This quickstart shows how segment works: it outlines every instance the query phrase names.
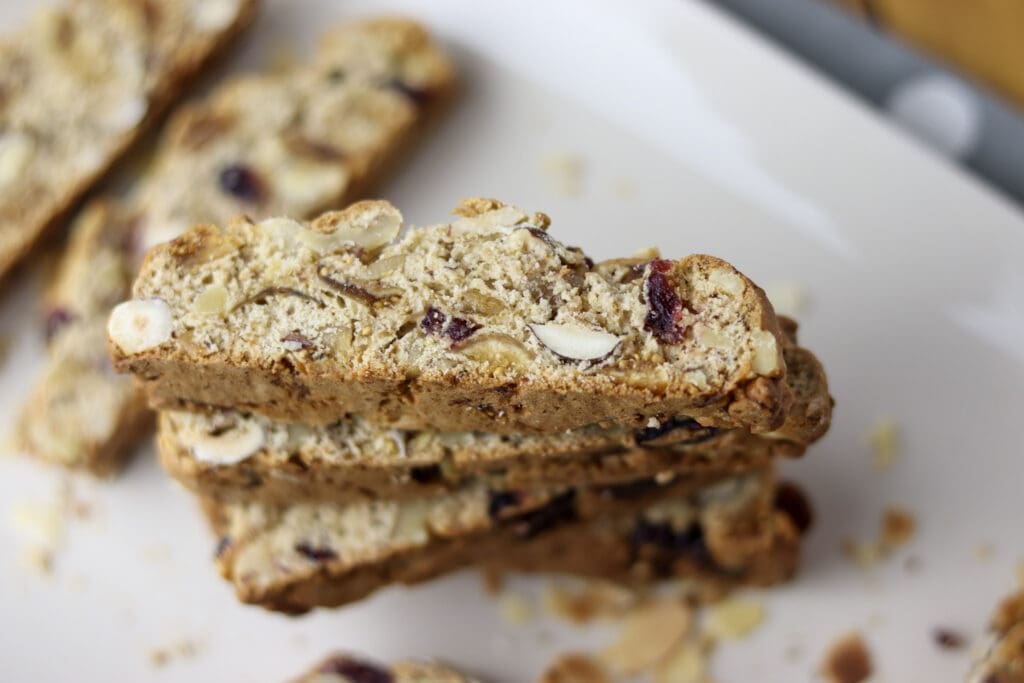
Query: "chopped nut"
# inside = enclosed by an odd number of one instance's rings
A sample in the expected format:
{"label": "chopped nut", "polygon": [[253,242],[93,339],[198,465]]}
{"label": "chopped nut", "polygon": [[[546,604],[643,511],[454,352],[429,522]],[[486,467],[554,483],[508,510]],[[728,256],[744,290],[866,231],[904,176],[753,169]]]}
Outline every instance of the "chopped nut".
{"label": "chopped nut", "polygon": [[833,643],[827,651],[819,672],[831,683],[860,683],[868,679],[872,674],[873,668],[870,654],[861,636],[856,633],[851,633]]}
{"label": "chopped nut", "polygon": [[211,284],[200,292],[193,301],[193,311],[200,315],[219,314],[224,313],[227,309],[228,291],[224,285],[220,284]]}
{"label": "chopped nut", "polygon": [[646,604],[632,611],[624,618],[618,641],[601,652],[601,659],[616,673],[631,675],[647,670],[665,660],[675,647],[686,635],[690,627],[691,614],[688,608],[680,602],[665,600]]}
{"label": "chopped nut", "polygon": [[595,330],[576,324],[565,324],[550,323],[546,324],[532,324],[528,326],[540,343],[561,359],[568,361],[593,361],[602,360],[611,354],[619,344],[620,340],[617,336],[601,330]]}
{"label": "chopped nut", "polygon": [[705,635],[716,640],[745,638],[764,620],[764,607],[760,602],[750,599],[734,597],[714,605],[709,608],[704,629]]}
{"label": "chopped nut", "polygon": [[872,429],[869,435],[869,443],[873,451],[873,462],[876,469],[883,470],[889,469],[896,461],[900,454],[900,435],[898,427],[895,421],[887,419],[878,421]]}
{"label": "chopped nut", "polygon": [[654,676],[654,683],[705,683],[707,673],[706,654],[699,644],[687,641],[681,644],[657,669]]}
{"label": "chopped nut", "polygon": [[527,624],[533,619],[534,613],[532,606],[523,596],[515,594],[509,594],[502,597],[499,603],[502,619],[507,623],[514,626],[521,626]]}
{"label": "chopped nut", "polygon": [[155,667],[159,668],[167,665],[176,659],[183,659],[192,658],[198,655],[200,651],[200,647],[198,643],[193,640],[187,639],[183,639],[166,647],[155,648],[149,652],[149,659],[151,664]]}
{"label": "chopped nut", "polygon": [[250,457],[263,447],[265,440],[263,429],[256,421],[240,421],[229,428],[212,433],[191,434],[191,453],[199,461],[216,465],[233,465]]}
{"label": "chopped nut", "polygon": [[590,580],[581,589],[573,590],[563,586],[552,584],[547,585],[544,601],[546,609],[552,614],[577,624],[587,623],[597,618],[611,617],[615,618],[620,617],[637,604],[639,595],[634,591],[607,581]]}
{"label": "chopped nut", "polygon": [[761,375],[769,375],[777,371],[780,366],[780,355],[774,335],[764,329],[754,332],[754,357],[752,363],[752,370]]}
{"label": "chopped nut", "polygon": [[610,680],[600,664],[587,655],[575,653],[568,653],[560,656],[547,667],[540,678],[540,683],[610,683]]}
{"label": "chopped nut", "polygon": [[741,297],[745,289],[745,286],[741,277],[732,270],[718,269],[711,272],[708,278],[711,283],[717,286],[731,296],[736,298]]}
{"label": "chopped nut", "polygon": [[111,312],[107,329],[111,340],[124,352],[130,354],[138,353],[158,346],[170,340],[172,328],[171,312],[166,303],[159,299],[127,301],[117,305]]}

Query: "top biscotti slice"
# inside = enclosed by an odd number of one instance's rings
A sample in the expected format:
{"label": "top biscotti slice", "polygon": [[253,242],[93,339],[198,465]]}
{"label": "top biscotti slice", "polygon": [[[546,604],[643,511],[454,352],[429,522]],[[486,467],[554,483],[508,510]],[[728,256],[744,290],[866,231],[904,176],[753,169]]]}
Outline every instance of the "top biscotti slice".
{"label": "top biscotti slice", "polygon": [[0,42],[0,223],[0,276],[4,275],[40,238],[46,229],[76,202],[133,143],[146,123],[154,119],[200,69],[250,21],[256,6],[255,0],[166,0],[159,2],[132,0],[73,0],[65,5],[39,10],[24,29]]}
{"label": "top biscotti slice", "polygon": [[765,293],[729,264],[712,256],[692,255],[677,261],[657,258],[596,265],[578,249],[564,246],[547,234],[548,218],[491,200],[475,199],[462,202],[452,223],[413,229],[397,241],[402,215],[387,201],[361,202],[306,223],[280,218],[255,223],[241,216],[222,228],[206,224],[148,252],[134,287],[134,299],[116,306],[107,325],[115,367],[139,377],[154,408],[230,407],[288,421],[324,425],[354,413],[394,427],[541,434],[602,422],[644,426],[684,415],[704,425],[770,431],[782,426],[792,397],[786,385],[782,332]]}

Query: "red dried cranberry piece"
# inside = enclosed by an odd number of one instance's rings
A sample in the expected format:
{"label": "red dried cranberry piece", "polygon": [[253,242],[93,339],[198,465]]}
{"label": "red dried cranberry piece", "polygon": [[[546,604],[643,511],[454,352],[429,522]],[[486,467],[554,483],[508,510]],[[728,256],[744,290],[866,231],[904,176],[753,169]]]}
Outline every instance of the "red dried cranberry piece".
{"label": "red dried cranberry piece", "polygon": [[719,430],[714,427],[706,427],[690,417],[677,417],[660,423],[658,427],[649,427],[635,430],[634,439],[639,446],[652,441],[659,440],[666,435],[673,434],[673,438],[665,440],[666,443],[677,444],[691,444],[700,443],[716,436]]}
{"label": "red dried cranberry piece", "polygon": [[389,672],[375,665],[345,656],[336,656],[323,663],[318,669],[319,673],[336,674],[353,683],[392,683],[393,679]]}
{"label": "red dried cranberry piece", "polygon": [[493,520],[497,520],[503,511],[507,508],[517,505],[520,501],[520,494],[515,491],[498,491],[491,492],[488,505],[488,511],[489,517]]}
{"label": "red dried cranberry piece", "polygon": [[637,552],[646,545],[668,553],[674,557],[686,557],[703,566],[713,566],[713,560],[707,547],[701,526],[695,523],[682,530],[677,531],[669,522],[652,522],[641,517],[635,524],[630,537],[630,543]]}
{"label": "red dried cranberry piece", "polygon": [[576,490],[569,490],[557,496],[541,507],[514,518],[513,529],[516,536],[522,539],[528,539],[558,524],[574,520],[578,517],[575,503],[576,495]]}
{"label": "red dried cranberry piece", "polygon": [[453,317],[443,333],[452,341],[454,346],[465,340],[482,326],[469,320],[457,317]]}
{"label": "red dried cranberry piece", "polygon": [[420,323],[420,327],[429,334],[437,334],[441,332],[447,319],[445,314],[433,307],[429,307]]}
{"label": "red dried cranberry piece", "polygon": [[74,320],[74,315],[67,309],[62,307],[58,307],[51,310],[47,316],[45,324],[45,336],[47,341],[51,341],[60,331]]}
{"label": "red dried cranberry piece", "polygon": [[257,202],[261,200],[264,194],[263,183],[253,170],[241,164],[233,164],[225,167],[220,171],[218,178],[219,185],[223,191],[241,200],[251,202]]}
{"label": "red dried cranberry piece", "polygon": [[648,309],[644,327],[662,343],[677,344],[682,341],[685,330],[678,325],[682,315],[683,303],[676,289],[674,281],[667,273],[671,270],[672,262],[664,259],[656,259],[650,263],[650,271],[645,288],[645,293]]}
{"label": "red dried cranberry piece", "polygon": [[300,542],[294,545],[294,550],[313,562],[322,562],[337,559],[338,555],[333,549],[325,547],[316,547],[304,542]]}
{"label": "red dried cranberry piece", "polygon": [[777,487],[774,500],[774,507],[787,515],[801,534],[805,533],[813,526],[814,514],[810,501],[799,487],[789,482],[781,482]]}
{"label": "red dried cranberry piece", "polygon": [[412,480],[422,484],[434,483],[442,479],[442,474],[440,466],[436,464],[431,465],[417,466],[410,469],[409,473]]}

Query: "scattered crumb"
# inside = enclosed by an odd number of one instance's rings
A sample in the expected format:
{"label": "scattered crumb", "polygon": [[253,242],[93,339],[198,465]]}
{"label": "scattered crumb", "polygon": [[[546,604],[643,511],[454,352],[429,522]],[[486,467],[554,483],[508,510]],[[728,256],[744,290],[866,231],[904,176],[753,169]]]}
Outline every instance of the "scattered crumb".
{"label": "scattered crumb", "polygon": [[540,678],[540,683],[611,683],[609,678],[600,664],[587,655],[578,653],[567,653],[560,656],[547,667]]}
{"label": "scattered crumb", "polygon": [[768,284],[765,288],[768,298],[777,313],[790,316],[796,316],[806,311],[807,303],[806,287],[795,281],[780,281]]}
{"label": "scattered crumb", "polygon": [[22,550],[21,557],[21,562],[24,567],[35,574],[42,576],[48,576],[53,573],[54,557],[54,552],[50,549],[39,546],[30,546]]}
{"label": "scattered crumb", "polygon": [[729,598],[719,603],[714,605],[709,608],[704,629],[706,635],[714,640],[739,639],[745,637],[764,621],[764,608],[762,603],[748,598]]}
{"label": "scattered crumb", "polygon": [[523,596],[516,594],[507,594],[500,599],[499,606],[502,619],[508,624],[516,626],[521,626],[528,623],[532,620],[534,613],[533,607]]}
{"label": "scattered crumb", "polygon": [[665,660],[690,630],[692,616],[689,608],[677,601],[661,600],[642,605],[631,611],[623,620],[618,640],[601,653],[601,659],[616,673],[630,675],[647,670]]}
{"label": "scattered crumb", "polygon": [[893,506],[886,509],[883,516],[881,535],[881,544],[887,550],[891,551],[904,545],[912,539],[916,530],[916,520],[912,513],[906,509],[898,506]]}
{"label": "scattered crumb", "polygon": [[543,158],[542,169],[551,182],[553,189],[561,195],[570,196],[578,195],[581,190],[583,171],[583,162],[578,156],[564,153],[555,153]]}
{"label": "scattered crumb", "polygon": [[597,618],[620,617],[637,604],[640,596],[637,592],[607,581],[593,580],[585,583],[582,588],[573,590],[561,585],[549,583],[544,594],[544,604],[547,612],[576,624],[585,624]]}
{"label": "scattered crumb", "polygon": [[505,573],[499,568],[494,566],[486,566],[481,568],[481,583],[485,594],[493,597],[501,593],[504,588]]}
{"label": "scattered crumb", "polygon": [[655,670],[654,683],[705,683],[707,674],[706,653],[698,644],[691,641],[685,641]]}
{"label": "scattered crumb", "polygon": [[825,657],[820,667],[820,674],[831,683],[860,683],[868,679],[872,674],[873,667],[870,654],[861,636],[856,633],[851,633],[834,642],[826,652]]}
{"label": "scattered crumb", "polygon": [[964,636],[958,632],[947,628],[939,627],[933,630],[933,639],[938,646],[945,650],[958,650],[963,648],[966,644],[966,640]]}
{"label": "scattered crumb", "polygon": [[891,468],[899,457],[901,452],[901,437],[899,427],[893,419],[883,419],[876,422],[868,436],[868,440],[873,453],[873,464],[877,470],[886,470]]}
{"label": "scattered crumb", "polygon": [[995,553],[994,547],[991,543],[985,542],[981,542],[975,548],[974,553],[977,560],[981,562],[988,562],[994,557]]}
{"label": "scattered crumb", "polygon": [[618,178],[614,180],[612,189],[615,195],[616,196],[621,199],[632,199],[636,194],[636,186],[634,182],[627,178]]}
{"label": "scattered crumb", "polygon": [[171,663],[175,660],[186,659],[191,659],[198,655],[200,651],[200,646],[196,641],[189,639],[183,639],[166,647],[156,648],[152,649],[148,654],[149,662],[156,668],[161,668]]}
{"label": "scattered crumb", "polygon": [[866,541],[861,541],[846,539],[842,541],[842,550],[849,559],[863,569],[869,569],[907,543],[913,538],[916,528],[916,520],[912,513],[904,508],[897,506],[892,506],[884,510],[877,539]]}

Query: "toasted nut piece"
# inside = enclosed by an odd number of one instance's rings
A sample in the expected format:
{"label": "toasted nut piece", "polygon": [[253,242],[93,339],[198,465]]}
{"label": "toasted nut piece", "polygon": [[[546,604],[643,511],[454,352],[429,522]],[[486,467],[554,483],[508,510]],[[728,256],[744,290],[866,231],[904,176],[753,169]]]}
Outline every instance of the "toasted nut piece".
{"label": "toasted nut piece", "polygon": [[164,301],[157,299],[135,300],[123,302],[114,308],[108,321],[107,329],[110,340],[126,353],[132,354],[156,347],[171,339],[172,323],[170,309]]}
{"label": "toasted nut piece", "polygon": [[755,629],[762,621],[764,617],[764,607],[760,602],[749,599],[739,598],[731,598],[710,608],[705,629],[706,635],[714,639],[736,639],[745,637]]}
{"label": "toasted nut piece", "polygon": [[214,283],[210,285],[201,291],[196,297],[193,303],[193,310],[199,314],[216,314],[223,313],[227,308],[228,290],[221,284]]}
{"label": "toasted nut piece", "polygon": [[776,372],[780,367],[780,353],[774,336],[768,330],[759,330],[754,333],[755,337],[755,350],[752,367],[755,372],[761,375],[769,375]]}
{"label": "toasted nut piece", "polygon": [[262,427],[254,421],[249,420],[236,423],[232,428],[212,434],[208,433],[193,434],[191,450],[196,460],[217,465],[231,465],[242,461],[253,455],[264,445],[265,437]]}
{"label": "toasted nut piece", "polygon": [[550,323],[546,324],[531,324],[529,327],[540,343],[561,358],[569,361],[600,360],[611,354],[619,344],[619,337],[607,332],[590,329],[577,324],[565,324]]}
{"label": "toasted nut piece", "polygon": [[341,247],[350,245],[372,251],[380,248],[391,242],[401,230],[402,216],[398,210],[386,202],[365,201],[354,204],[343,211],[334,211],[323,214],[312,223],[310,229],[302,230],[298,237],[302,242],[319,253],[327,253]]}

